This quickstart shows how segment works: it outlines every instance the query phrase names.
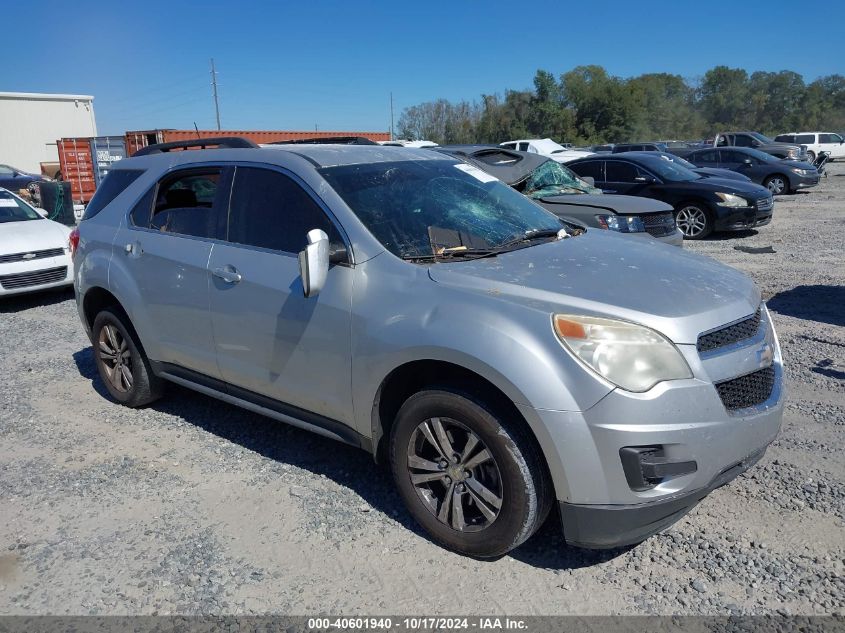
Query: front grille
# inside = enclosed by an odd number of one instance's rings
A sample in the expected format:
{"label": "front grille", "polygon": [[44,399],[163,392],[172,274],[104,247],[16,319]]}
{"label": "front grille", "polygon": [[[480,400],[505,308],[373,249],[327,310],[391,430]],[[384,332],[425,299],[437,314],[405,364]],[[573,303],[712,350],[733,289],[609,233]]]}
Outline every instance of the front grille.
{"label": "front grille", "polygon": [[31,251],[6,255],[0,255],[0,263],[6,263],[60,256],[64,254],[64,248],[56,248],[37,251]]}
{"label": "front grille", "polygon": [[659,237],[673,234],[676,229],[676,223],[674,213],[659,213],[639,216],[641,217],[646,231],[652,236]]}
{"label": "front grille", "polygon": [[768,400],[772,393],[774,387],[776,374],[774,366],[768,367],[730,380],[715,384],[718,393],[724,405],[727,410],[737,410],[757,406]]}
{"label": "front grille", "polygon": [[15,289],[40,285],[62,281],[67,276],[67,266],[59,267],[23,273],[0,276],[0,285],[5,289]]}
{"label": "front grille", "polygon": [[733,344],[752,337],[758,332],[760,326],[761,316],[761,309],[759,306],[754,315],[728,326],[699,336],[697,342],[697,349],[699,353],[710,351]]}
{"label": "front grille", "polygon": [[769,197],[757,200],[756,207],[758,211],[767,211],[772,209],[773,205],[773,199],[770,195]]}

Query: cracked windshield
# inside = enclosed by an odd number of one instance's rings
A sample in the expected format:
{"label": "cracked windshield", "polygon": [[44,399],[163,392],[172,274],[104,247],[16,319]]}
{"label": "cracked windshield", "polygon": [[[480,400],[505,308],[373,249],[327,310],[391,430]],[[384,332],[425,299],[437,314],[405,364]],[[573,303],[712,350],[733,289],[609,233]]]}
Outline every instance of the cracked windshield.
{"label": "cracked windshield", "polygon": [[553,160],[549,160],[537,168],[528,176],[522,189],[524,194],[536,199],[551,196],[566,194],[601,194],[601,190],[580,179],[573,171]]}

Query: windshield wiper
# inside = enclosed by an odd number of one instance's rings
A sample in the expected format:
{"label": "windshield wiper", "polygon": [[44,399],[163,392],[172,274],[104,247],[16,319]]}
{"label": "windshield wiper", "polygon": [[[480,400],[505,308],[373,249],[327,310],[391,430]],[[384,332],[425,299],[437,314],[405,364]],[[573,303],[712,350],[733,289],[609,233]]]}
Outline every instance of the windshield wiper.
{"label": "windshield wiper", "polygon": [[514,245],[539,239],[545,239],[553,237],[563,237],[567,234],[564,228],[554,229],[548,228],[538,229],[531,229],[519,236],[507,241],[495,248],[497,252]]}
{"label": "windshield wiper", "polygon": [[402,259],[408,261],[434,261],[450,259],[473,259],[479,257],[483,257],[497,254],[498,249],[484,248],[460,248],[455,248],[445,249],[438,253],[424,254],[405,254],[401,255]]}

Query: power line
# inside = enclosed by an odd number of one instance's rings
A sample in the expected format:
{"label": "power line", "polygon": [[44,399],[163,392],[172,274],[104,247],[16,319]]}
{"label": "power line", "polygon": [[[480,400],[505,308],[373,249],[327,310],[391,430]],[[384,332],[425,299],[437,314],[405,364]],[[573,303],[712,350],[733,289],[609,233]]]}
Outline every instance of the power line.
{"label": "power line", "polygon": [[211,66],[212,84],[214,104],[215,106],[216,117],[217,131],[221,130],[220,116],[219,109],[217,86],[217,81],[216,77],[217,75],[214,64],[214,60],[215,59],[211,58]]}

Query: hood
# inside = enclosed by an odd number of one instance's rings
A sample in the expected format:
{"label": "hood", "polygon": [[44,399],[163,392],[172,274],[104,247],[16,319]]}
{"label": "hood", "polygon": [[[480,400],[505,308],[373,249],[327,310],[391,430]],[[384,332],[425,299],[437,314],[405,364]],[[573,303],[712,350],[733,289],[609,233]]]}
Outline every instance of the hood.
{"label": "hood", "polygon": [[599,230],[588,230],[586,234],[473,261],[431,265],[428,272],[433,281],[463,290],[487,295],[548,313],[562,312],[595,315],[632,321],[656,329],[677,344],[695,344],[700,333],[723,325],[754,313],[761,300],[760,292],[749,278],[740,272],[706,257],[652,240],[640,239]]}
{"label": "hood", "polygon": [[788,159],[784,159],[779,162],[790,167],[790,168],[810,170],[814,170],[817,168],[808,162]]}
{"label": "hood", "polygon": [[592,207],[598,209],[607,209],[619,214],[634,215],[672,211],[673,207],[661,201],[645,197],[609,194],[568,194],[553,196],[545,196],[539,199],[546,205],[572,205],[582,207]]}
{"label": "hood", "polygon": [[71,228],[46,219],[0,223],[0,254],[10,254],[43,250],[68,246],[68,240]]}
{"label": "hood", "polygon": [[712,192],[733,193],[741,196],[757,198],[770,195],[768,189],[751,181],[743,181],[715,176],[707,176],[699,180],[695,181],[695,184],[707,187]]}
{"label": "hood", "polygon": [[750,178],[742,174],[727,169],[717,168],[696,168],[692,170],[701,175],[709,177],[716,177],[731,180],[736,180],[742,182],[750,182]]}

